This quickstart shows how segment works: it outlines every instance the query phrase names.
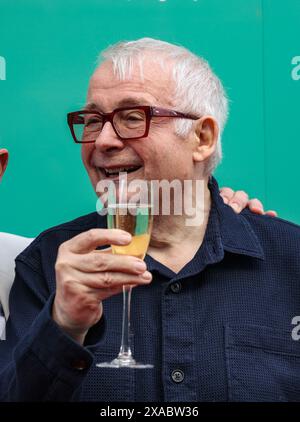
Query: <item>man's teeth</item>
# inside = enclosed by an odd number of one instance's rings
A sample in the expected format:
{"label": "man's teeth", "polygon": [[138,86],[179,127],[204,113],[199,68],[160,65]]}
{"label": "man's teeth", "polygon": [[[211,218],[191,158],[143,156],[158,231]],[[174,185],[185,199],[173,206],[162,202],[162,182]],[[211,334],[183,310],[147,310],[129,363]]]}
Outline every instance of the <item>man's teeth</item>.
{"label": "man's teeth", "polygon": [[138,169],[139,167],[139,166],[137,167],[123,167],[111,169],[103,169],[106,176],[116,175],[122,172],[126,172],[129,173]]}

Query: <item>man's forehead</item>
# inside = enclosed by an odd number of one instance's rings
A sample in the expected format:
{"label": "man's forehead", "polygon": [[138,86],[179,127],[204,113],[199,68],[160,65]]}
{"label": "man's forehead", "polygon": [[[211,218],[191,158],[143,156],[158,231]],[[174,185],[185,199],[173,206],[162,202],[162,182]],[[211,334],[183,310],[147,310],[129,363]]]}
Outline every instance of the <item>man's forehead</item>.
{"label": "man's forehead", "polygon": [[[130,74],[125,80],[131,80],[138,81],[142,83],[149,80],[157,81],[159,83],[171,82],[171,70],[172,66],[171,62],[164,60],[161,58],[157,58],[153,55],[147,54],[140,59],[134,58],[130,61],[131,65],[129,70],[126,65],[126,68],[121,71],[121,73]],[[91,79],[95,79],[101,78],[103,81],[108,82],[113,79],[121,82],[119,77],[118,72],[114,73],[113,64],[110,60],[101,63],[96,69]]]}
{"label": "man's forehead", "polygon": [[134,62],[131,74],[122,81],[114,72],[112,63],[108,61],[102,63],[95,71],[90,80],[88,92],[88,100],[92,99],[98,91],[115,90],[121,93],[121,89],[125,91],[128,89],[131,93],[130,97],[134,98],[151,96],[167,104],[171,104],[173,97],[173,81],[170,75],[170,71],[167,66],[164,70],[160,64],[145,58],[143,65],[142,72],[137,62]]}

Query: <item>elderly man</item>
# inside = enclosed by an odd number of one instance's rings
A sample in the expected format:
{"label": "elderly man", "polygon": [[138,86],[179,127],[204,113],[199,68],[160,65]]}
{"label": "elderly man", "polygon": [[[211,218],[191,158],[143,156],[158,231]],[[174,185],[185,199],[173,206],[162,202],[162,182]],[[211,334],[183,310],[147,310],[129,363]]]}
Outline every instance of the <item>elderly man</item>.
{"label": "elderly man", "polygon": [[[132,241],[127,232],[106,229],[106,219],[95,213],[43,232],[17,259],[16,277],[11,296],[11,317],[8,324],[8,340],[2,354],[6,358],[0,378],[2,400],[39,401],[269,401],[300,400],[300,347],[291,337],[291,320],[299,311],[300,288],[299,283],[300,267],[297,254],[300,238],[299,227],[278,219],[252,213],[247,209],[238,215],[221,200],[217,183],[211,174],[221,158],[221,135],[227,116],[227,102],[222,85],[207,63],[183,48],[151,39],[142,39],[137,41],[115,45],[103,53],[103,61],[91,78],[85,110],[69,114],[68,120],[74,140],[82,143],[82,158],[95,190],[99,180],[117,179],[120,170],[128,172],[128,179],[205,181],[204,197],[200,206],[204,211],[204,219],[198,228],[185,225],[185,215],[158,216],[155,222],[148,253],[144,262],[135,257],[114,255],[99,248],[112,244],[125,245]],[[122,285],[135,284],[131,319],[134,334],[132,344],[136,360],[154,364],[154,369],[98,368],[94,363],[108,361],[117,354],[121,335]],[[128,122],[128,131],[122,131],[119,121],[127,117],[143,123],[144,130],[137,136]],[[93,128],[94,136],[87,136],[89,126]]]}

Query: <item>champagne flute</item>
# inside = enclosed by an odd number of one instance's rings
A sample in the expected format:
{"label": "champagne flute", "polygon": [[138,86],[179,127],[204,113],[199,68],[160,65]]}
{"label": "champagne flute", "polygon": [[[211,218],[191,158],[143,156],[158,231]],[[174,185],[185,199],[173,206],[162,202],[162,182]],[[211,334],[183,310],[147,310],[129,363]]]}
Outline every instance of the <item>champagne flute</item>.
{"label": "champagne flute", "polygon": [[[132,235],[132,241],[127,246],[111,245],[113,254],[129,255],[144,259],[149,245],[153,220],[152,195],[152,186],[151,182],[142,180],[131,182],[130,189],[127,185],[127,180],[120,177],[118,181],[114,186],[114,192],[110,191],[107,210],[107,227],[121,229],[128,232]],[[122,334],[120,350],[118,356],[110,362],[97,363],[96,366],[101,367],[120,368],[124,367],[141,369],[146,368],[153,368],[153,365],[136,362],[132,354],[130,342],[130,321],[131,299],[132,287],[124,284],[123,289],[123,306],[122,329]]]}

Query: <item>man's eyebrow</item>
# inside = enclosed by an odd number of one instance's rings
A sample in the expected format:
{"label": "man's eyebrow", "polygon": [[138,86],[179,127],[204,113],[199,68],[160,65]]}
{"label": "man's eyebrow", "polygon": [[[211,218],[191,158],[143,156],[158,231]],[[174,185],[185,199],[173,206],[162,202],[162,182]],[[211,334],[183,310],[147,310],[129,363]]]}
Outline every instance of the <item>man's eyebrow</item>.
{"label": "man's eyebrow", "polygon": [[[127,97],[117,102],[115,108],[127,107],[136,106],[146,105],[150,105],[149,100],[146,99],[142,97]],[[95,103],[93,102],[89,102],[85,104],[84,109],[84,110],[88,111],[93,110],[98,110],[102,111],[101,107]]]}
{"label": "man's eyebrow", "polygon": [[83,108],[83,110],[89,111],[91,110],[95,110],[99,108],[96,104],[92,102],[89,102],[85,104]]}
{"label": "man's eyebrow", "polygon": [[149,105],[149,100],[146,99],[142,97],[127,97],[117,102],[117,107],[137,106],[145,105]]}

